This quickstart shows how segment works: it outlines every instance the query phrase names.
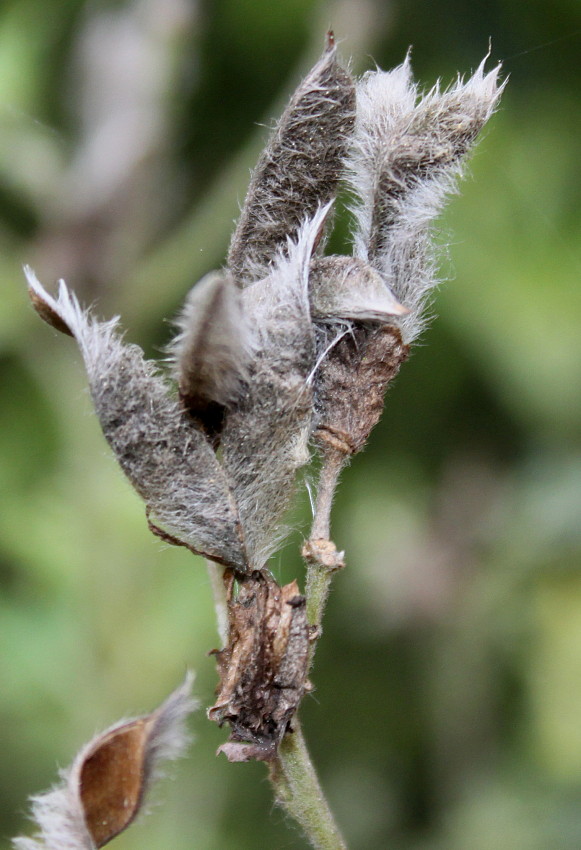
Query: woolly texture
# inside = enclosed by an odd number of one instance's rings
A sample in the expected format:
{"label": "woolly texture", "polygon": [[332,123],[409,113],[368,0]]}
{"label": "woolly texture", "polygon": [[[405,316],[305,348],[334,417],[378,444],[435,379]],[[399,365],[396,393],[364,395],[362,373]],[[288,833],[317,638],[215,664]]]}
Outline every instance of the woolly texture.
{"label": "woolly texture", "polygon": [[222,437],[224,467],[232,483],[240,514],[251,569],[262,569],[283,533],[276,527],[291,498],[296,470],[308,460],[307,443],[312,413],[311,389],[307,379],[314,364],[315,348],[308,301],[308,277],[309,263],[316,239],[329,209],[328,204],[301,228],[296,242],[289,241],[286,253],[280,254],[272,276],[243,290],[244,308],[256,323],[257,348],[244,396],[227,418]]}
{"label": "woolly texture", "polygon": [[231,277],[226,273],[213,272],[207,275],[190,291],[181,314],[176,322],[179,332],[170,345],[174,374],[179,384],[181,394],[186,398],[197,396],[226,405],[234,401],[238,395],[252,347],[252,334],[241,304],[240,294]]}
{"label": "woolly texture", "polygon": [[174,374],[178,382],[181,399],[189,413],[202,423],[207,433],[216,435],[220,431],[225,409],[239,397],[243,381],[248,375],[247,368],[252,349],[252,333],[241,303],[240,293],[229,273],[214,272],[207,275],[191,290],[176,324],[179,332],[169,347]]}
{"label": "woolly texture", "polygon": [[[314,429],[317,443],[349,455],[361,449],[382,408],[383,394],[422,327],[426,299],[435,282],[430,227],[461,171],[462,161],[499,99],[498,68],[485,74],[483,62],[472,78],[443,91],[437,86],[421,99],[411,78],[409,58],[392,72],[369,72],[356,86],[339,64],[331,36],[327,50],[293,95],[255,170],[229,252],[229,271],[209,275],[191,291],[178,323],[179,334],[170,349],[181,398],[169,396],[165,382],[138,347],[121,343],[116,320],[99,324],[82,311],[62,283],[58,301],[54,301],[27,270],[34,307],[48,323],[77,339],[85,359],[93,400],[105,435],[129,480],[147,504],[152,530],[244,575],[263,568],[284,534],[279,525],[292,494],[297,471],[308,459],[307,442]],[[333,200],[346,167],[350,187],[356,196],[355,257],[322,257],[320,251]]]}
{"label": "woolly texture", "polygon": [[155,364],[144,359],[142,350],[134,345],[124,345],[117,332],[118,319],[103,323],[96,322],[81,310],[75,298],[61,281],[58,302],[47,294],[28,268],[25,273],[36,298],[65,324],[77,341],[85,361],[93,402],[104,434],[123,470],[152,513],[155,520],[195,551],[222,563],[244,570],[246,562],[238,517],[227,480],[210,444],[202,432],[186,418],[177,400],[170,397],[165,382],[157,372]]}
{"label": "woolly texture", "polygon": [[357,120],[348,164],[349,182],[358,200],[354,207],[356,226],[354,237],[355,254],[375,267],[398,299],[411,312],[400,321],[404,342],[409,343],[422,331],[426,301],[436,282],[434,276],[434,253],[429,230],[434,218],[440,213],[447,195],[455,190],[465,157],[477,135],[496,107],[503,88],[498,82],[499,66],[485,75],[483,63],[466,83],[459,79],[455,85],[443,93],[438,86],[417,102],[417,88],[412,81],[409,56],[402,65],[390,72],[377,71],[366,74],[357,84]]}
{"label": "woolly texture", "polygon": [[310,265],[309,278],[309,288],[311,312],[315,320],[350,320],[387,322],[393,316],[403,316],[409,311],[398,302],[377,271],[360,259],[341,256],[315,257]]}
{"label": "woolly texture", "polygon": [[273,263],[289,237],[294,239],[305,218],[313,216],[320,205],[328,203],[336,194],[355,118],[355,89],[351,77],[338,63],[335,46],[331,45],[294,93],[262,155],[253,174],[241,215],[231,241],[227,263],[241,286],[270,275]]}
{"label": "woolly texture", "polygon": [[[70,768],[61,772],[61,783],[50,791],[32,798],[32,818],[39,829],[34,837],[19,837],[13,840],[14,850],[94,850],[109,841],[119,830],[103,841],[98,836],[106,824],[108,815],[121,813],[123,829],[130,825],[142,806],[143,799],[151,784],[162,772],[162,763],[181,757],[190,741],[185,725],[188,715],[199,706],[191,697],[192,675],[188,674],[183,684],[153,713],[137,719],[121,721],[94,738],[79,752]],[[113,780],[125,773],[132,783],[137,783],[135,809],[122,813],[129,803],[125,795],[110,797],[119,789],[114,780],[111,789],[107,785],[107,771],[99,776],[99,787],[91,806],[87,800],[87,780],[84,775],[92,758],[118,736],[134,728],[142,731],[137,760],[125,745],[121,747],[117,757],[122,762],[113,765]]]}

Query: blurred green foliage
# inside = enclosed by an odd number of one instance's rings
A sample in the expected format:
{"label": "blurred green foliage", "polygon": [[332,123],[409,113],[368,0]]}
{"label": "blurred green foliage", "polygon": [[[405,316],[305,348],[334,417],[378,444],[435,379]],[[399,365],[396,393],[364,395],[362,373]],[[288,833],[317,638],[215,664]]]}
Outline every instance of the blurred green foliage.
{"label": "blurred green foliage", "polygon": [[[197,694],[209,706],[215,682],[214,662],[204,654],[216,643],[208,581],[202,563],[184,551],[166,548],[148,533],[141,504],[113,464],[92,413],[75,344],[41,325],[27,304],[20,265],[31,262],[44,282],[62,276],[102,317],[121,312],[128,336],[156,356],[168,338],[170,319],[191,284],[223,260],[230,230],[266,129],[320,48],[330,22],[357,71],[399,63],[412,43],[415,72],[428,85],[476,67],[492,40],[492,62],[501,59],[510,78],[501,109],[482,139],[462,190],[442,224],[442,277],[451,277],[436,301],[437,319],[388,394],[386,413],[366,452],[346,471],[336,506],[334,534],[350,565],[336,580],[314,674],[315,692],[302,709],[306,732],[329,797],[353,849],[412,850],[579,850],[581,839],[581,224],[580,5],[569,0],[547,3],[374,0],[199,0],[55,0],[42,10],[33,0],[5,0],[0,9],[0,597],[0,843],[24,828],[25,797],[48,786],[84,740],[119,716],[152,708],[179,682],[187,665],[197,670]],[[193,722],[198,740],[150,817],[116,840],[116,847],[227,850],[306,847],[272,803],[263,765],[229,765],[213,753],[225,735],[198,713]],[[279,576],[301,575],[298,547],[309,517],[306,496],[297,513],[299,530],[272,567]]]}

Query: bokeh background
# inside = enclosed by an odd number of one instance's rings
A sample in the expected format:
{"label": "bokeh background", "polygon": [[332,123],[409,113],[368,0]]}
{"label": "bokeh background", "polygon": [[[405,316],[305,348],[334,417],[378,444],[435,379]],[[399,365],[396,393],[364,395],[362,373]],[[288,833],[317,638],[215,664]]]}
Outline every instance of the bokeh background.
{"label": "bokeh background", "polygon": [[[289,93],[320,52],[326,28],[332,25],[356,71],[399,64],[411,43],[416,76],[427,85],[474,69],[489,48],[511,78],[500,109],[483,136],[462,189],[441,221],[442,277],[449,279],[436,298],[436,320],[388,393],[386,412],[367,449],[345,473],[334,516],[334,535],[350,566],[335,581],[313,678],[317,688],[302,709],[305,729],[328,796],[353,850],[578,850],[581,845],[581,118],[581,4],[577,1],[429,0],[132,0],[128,2],[3,0],[0,20],[0,845],[25,828],[26,797],[49,786],[83,741],[121,716],[151,709],[194,667],[202,706],[212,704],[215,664],[205,653],[217,644],[208,579],[201,561],[150,536],[141,504],[111,459],[91,409],[79,355],[71,342],[40,323],[27,303],[21,265],[29,262],[47,285],[61,277],[104,318],[120,312],[128,338],[160,357],[175,312],[191,284],[222,262],[251,166]],[[305,850],[304,840],[273,805],[263,765],[230,765],[213,753],[225,736],[198,711],[191,723],[197,742],[160,792],[152,813],[115,841],[118,849]],[[306,498],[296,513],[297,531],[272,568],[281,579],[303,574],[297,551],[309,520]],[[332,247],[346,250],[346,224]]]}

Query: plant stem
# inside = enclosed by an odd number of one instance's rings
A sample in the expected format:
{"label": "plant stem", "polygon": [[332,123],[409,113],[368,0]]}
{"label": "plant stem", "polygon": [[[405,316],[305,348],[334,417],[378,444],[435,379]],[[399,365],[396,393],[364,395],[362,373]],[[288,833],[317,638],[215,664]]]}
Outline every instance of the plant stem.
{"label": "plant stem", "polygon": [[[294,731],[285,735],[280,745],[276,759],[271,763],[270,776],[277,802],[297,821],[314,850],[348,850],[335,822],[320,785],[306,745],[298,718],[293,719]],[[316,505],[311,534],[304,551],[307,567],[306,591],[308,622],[315,627],[314,637],[320,634],[322,617],[333,573],[343,566],[341,556],[329,539],[331,506],[339,475],[345,461],[343,454],[332,448],[324,453],[320,474]],[[223,567],[208,560],[207,566],[213,593],[221,645],[226,647],[228,640],[228,607],[227,594],[223,579]],[[316,643],[313,639],[311,657]]]}
{"label": "plant stem", "polygon": [[314,638],[318,639],[322,631],[322,618],[334,572],[343,567],[342,553],[338,553],[335,546],[330,539],[330,516],[333,499],[339,476],[345,462],[345,454],[335,449],[331,448],[324,453],[320,476],[314,517],[310,537],[302,551],[307,563],[306,581],[307,613],[309,624],[315,627]]}
{"label": "plant stem", "polygon": [[[315,850],[347,850],[347,846],[335,822],[320,785],[306,745],[298,719],[293,720],[294,732],[286,735],[280,745],[277,757],[271,768],[270,777],[278,803],[297,821]],[[319,479],[319,484],[311,534],[303,550],[307,566],[306,586],[307,616],[310,625],[314,627],[310,657],[311,664],[317,639],[321,633],[321,623],[333,573],[343,566],[342,553],[338,553],[334,544],[329,540],[331,507],[339,476],[345,462],[345,454],[331,447],[324,454]]]}
{"label": "plant stem", "polygon": [[329,539],[330,531],[330,518],[333,499],[339,476],[345,462],[345,455],[338,450],[331,448],[324,454],[320,474],[313,522],[310,535],[312,539]]}
{"label": "plant stem", "polygon": [[279,748],[278,756],[271,769],[270,778],[274,788],[277,801],[297,821],[315,850],[347,850],[347,846],[335,822],[320,785],[307,748],[298,719],[293,720],[294,732],[286,735]]}
{"label": "plant stem", "polygon": [[220,649],[222,649],[227,645],[229,632],[228,607],[227,594],[223,578],[224,571],[224,567],[207,558],[206,562],[213,598],[216,615],[216,621],[217,629],[220,641]]}

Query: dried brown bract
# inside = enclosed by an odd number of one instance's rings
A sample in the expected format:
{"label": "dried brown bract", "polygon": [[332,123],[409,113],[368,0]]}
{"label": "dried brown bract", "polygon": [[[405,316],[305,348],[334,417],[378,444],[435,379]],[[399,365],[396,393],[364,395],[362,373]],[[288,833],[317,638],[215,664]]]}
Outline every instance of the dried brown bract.
{"label": "dried brown bract", "polygon": [[386,388],[398,371],[401,364],[407,357],[409,349],[402,341],[400,332],[396,326],[382,325],[373,329],[367,326],[353,327],[346,331],[333,346],[319,374],[316,386],[316,396],[319,409],[316,421],[315,439],[325,448],[329,446],[348,456],[357,452],[363,448],[372,429],[377,423],[382,413]]}
{"label": "dried brown bract", "polygon": [[227,574],[230,633],[228,646],[217,653],[220,683],[216,702],[209,712],[210,718],[221,724],[227,721],[232,730],[229,742],[220,747],[230,761],[270,760],[275,757],[279,742],[291,726],[291,720],[309,684],[306,679],[309,660],[309,628],[306,617],[305,597],[300,594],[296,581],[282,587],[264,573],[256,572],[236,583],[233,574]]}

